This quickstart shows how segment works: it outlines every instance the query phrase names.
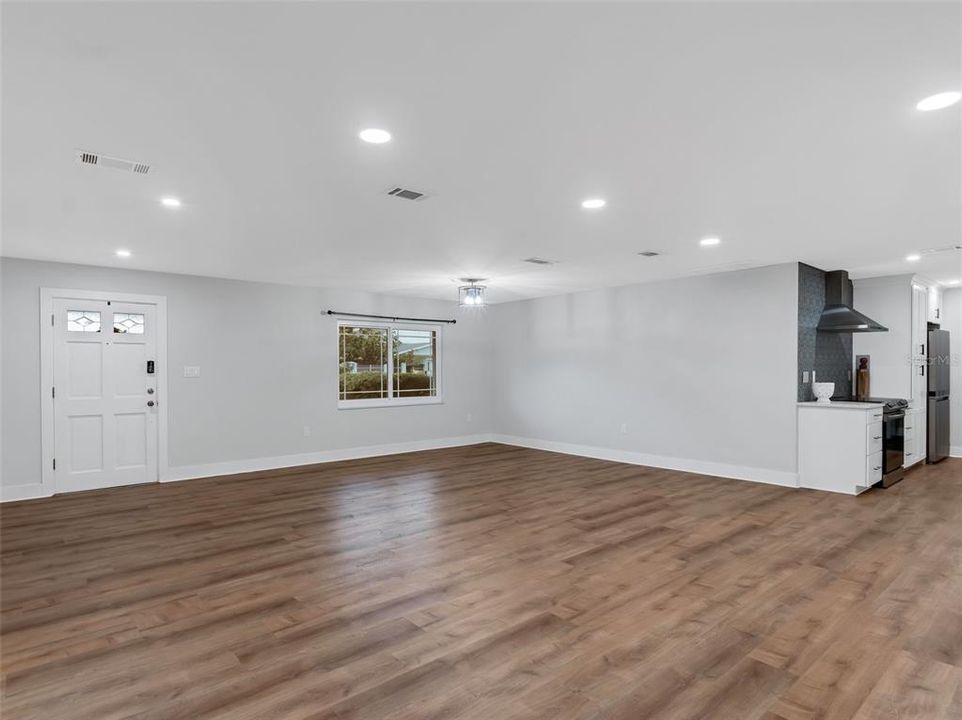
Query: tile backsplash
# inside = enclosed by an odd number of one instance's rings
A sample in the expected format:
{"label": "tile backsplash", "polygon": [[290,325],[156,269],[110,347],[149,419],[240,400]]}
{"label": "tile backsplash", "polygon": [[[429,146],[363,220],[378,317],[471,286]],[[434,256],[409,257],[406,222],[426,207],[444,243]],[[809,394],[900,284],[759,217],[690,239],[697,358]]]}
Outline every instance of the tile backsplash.
{"label": "tile backsplash", "polygon": [[803,382],[802,373],[814,371],[819,382],[832,382],[836,383],[835,394],[846,397],[852,394],[850,373],[853,366],[853,342],[851,333],[821,333],[816,330],[825,302],[825,271],[799,262],[798,348],[797,388],[799,401],[815,400],[811,388],[811,375],[808,382]]}

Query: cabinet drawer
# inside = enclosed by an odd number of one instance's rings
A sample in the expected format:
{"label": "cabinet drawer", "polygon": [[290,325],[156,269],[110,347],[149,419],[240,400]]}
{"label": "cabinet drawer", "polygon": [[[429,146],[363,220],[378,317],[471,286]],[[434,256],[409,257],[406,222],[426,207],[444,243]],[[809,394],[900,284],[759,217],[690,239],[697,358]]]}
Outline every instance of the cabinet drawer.
{"label": "cabinet drawer", "polygon": [[881,452],[883,448],[883,422],[876,422],[867,426],[866,431],[866,445],[867,449],[866,454],[870,456]]}
{"label": "cabinet drawer", "polygon": [[880,408],[871,410],[867,413],[867,423],[872,424],[877,422],[881,422],[883,418],[883,410],[880,406]]}
{"label": "cabinet drawer", "polygon": [[870,486],[882,480],[883,456],[882,452],[878,452],[866,458],[866,486]]}

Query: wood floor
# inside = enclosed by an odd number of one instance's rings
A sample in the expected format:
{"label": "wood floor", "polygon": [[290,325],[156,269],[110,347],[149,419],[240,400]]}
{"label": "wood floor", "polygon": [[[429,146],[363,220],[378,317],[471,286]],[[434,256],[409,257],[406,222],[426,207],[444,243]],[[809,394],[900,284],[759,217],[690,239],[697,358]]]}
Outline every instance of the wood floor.
{"label": "wood floor", "polygon": [[96,491],[2,506],[2,719],[117,719],[468,718],[773,720],[962,718],[962,460],[914,470],[900,485],[856,498],[760,485],[489,444],[249,476]]}

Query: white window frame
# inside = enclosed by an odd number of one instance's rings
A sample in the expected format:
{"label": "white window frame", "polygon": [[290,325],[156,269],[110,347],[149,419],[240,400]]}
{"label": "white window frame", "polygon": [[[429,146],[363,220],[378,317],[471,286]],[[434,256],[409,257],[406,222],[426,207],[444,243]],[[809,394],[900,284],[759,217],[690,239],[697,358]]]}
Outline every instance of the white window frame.
{"label": "white window frame", "polygon": [[[443,404],[443,383],[445,375],[442,369],[443,357],[443,325],[428,323],[390,322],[339,320],[336,324],[335,348],[336,356],[336,366],[340,368],[340,340],[342,327],[367,327],[387,330],[389,339],[388,366],[388,397],[351,400],[342,400],[340,396],[340,371],[338,370],[335,392],[337,407],[340,410]],[[395,396],[394,379],[393,330],[410,330],[431,331],[436,333],[436,358],[434,366],[436,395],[431,397],[409,397],[399,398]]]}

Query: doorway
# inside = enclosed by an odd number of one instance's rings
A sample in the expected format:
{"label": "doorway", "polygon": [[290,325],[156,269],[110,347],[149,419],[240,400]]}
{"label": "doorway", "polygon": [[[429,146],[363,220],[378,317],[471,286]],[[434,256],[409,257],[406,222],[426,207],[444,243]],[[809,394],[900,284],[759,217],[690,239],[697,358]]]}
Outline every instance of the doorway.
{"label": "doorway", "polygon": [[101,292],[41,289],[43,437],[44,491],[56,493],[156,482],[166,473],[166,298]]}

